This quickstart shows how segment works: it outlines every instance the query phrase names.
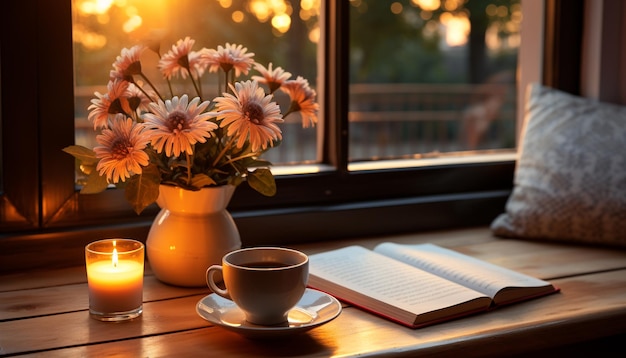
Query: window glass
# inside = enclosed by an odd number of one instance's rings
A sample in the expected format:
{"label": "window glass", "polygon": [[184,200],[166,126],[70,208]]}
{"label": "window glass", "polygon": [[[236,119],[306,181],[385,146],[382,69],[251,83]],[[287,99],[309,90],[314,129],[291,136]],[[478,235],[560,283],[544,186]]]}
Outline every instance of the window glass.
{"label": "window glass", "polygon": [[[319,35],[319,0],[112,0],[73,0],[73,21],[75,84],[75,140],[77,144],[91,148],[97,145],[93,125],[88,119],[88,108],[95,92],[106,93],[109,74],[113,63],[123,48],[129,48],[138,43],[159,44],[161,54],[165,53],[179,40],[188,36],[195,40],[193,50],[214,49],[227,43],[241,45],[254,54],[255,61],[266,66],[271,62],[275,68],[279,66],[293,74],[292,79],[299,75],[307,79],[313,89],[317,89],[317,46]],[[303,130],[301,118],[288,115],[281,127],[284,139],[279,148],[271,150],[264,154],[264,158],[275,164],[316,161],[316,130]],[[167,92],[167,84],[156,70],[157,57],[154,52],[145,51],[142,55],[142,70],[157,88]],[[222,94],[223,90],[218,91],[218,77],[216,73],[206,73],[202,78],[201,87],[206,100]],[[194,90],[188,78],[173,80],[173,87]],[[238,79],[249,79],[253,75],[260,75],[253,69],[247,76],[243,75]],[[277,96],[277,101],[282,107],[289,103]]]}
{"label": "window glass", "polygon": [[405,0],[391,1],[369,0],[350,0],[350,16],[351,24],[350,51],[349,156],[351,161],[387,158],[410,158],[435,157],[442,153],[456,153],[480,150],[495,150],[515,147],[516,120],[516,78],[517,56],[520,39],[521,8],[519,0]]}

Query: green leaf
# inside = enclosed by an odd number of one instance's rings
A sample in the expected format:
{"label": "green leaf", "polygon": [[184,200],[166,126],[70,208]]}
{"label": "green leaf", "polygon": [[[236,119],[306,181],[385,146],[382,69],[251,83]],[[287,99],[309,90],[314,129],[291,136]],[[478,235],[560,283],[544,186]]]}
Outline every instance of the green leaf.
{"label": "green leaf", "polygon": [[192,186],[196,187],[197,188],[201,188],[205,186],[214,185],[216,184],[215,180],[212,179],[212,178],[205,174],[197,174],[192,177],[191,182]]}
{"label": "green leaf", "polygon": [[272,163],[266,160],[260,159],[251,159],[250,161],[246,162],[246,165],[249,167],[268,167],[272,165]]}
{"label": "green leaf", "polygon": [[244,181],[243,177],[239,176],[231,176],[230,178],[229,176],[227,183],[231,185],[238,186]]}
{"label": "green leaf", "polygon": [[265,168],[260,168],[248,173],[247,181],[250,186],[251,187],[258,192],[266,196],[272,196],[276,194],[276,186],[275,181],[273,175],[269,169]]}
{"label": "green leaf", "polygon": [[98,171],[94,169],[90,173],[87,179],[86,183],[82,188],[80,192],[82,194],[94,194],[99,193],[107,189],[108,183],[106,177],[100,176]]}
{"label": "green leaf", "polygon": [[78,163],[77,172],[88,176],[95,172],[97,176],[98,173],[97,170],[97,163],[91,163],[87,164],[78,160],[77,161]]}
{"label": "green leaf", "polygon": [[148,206],[154,202],[155,202],[159,194],[160,174],[157,166],[153,164],[150,164],[143,168],[141,174],[134,175],[128,180],[125,192],[125,196],[127,200],[132,206],[135,212],[139,214]]}
{"label": "green leaf", "polygon": [[87,165],[92,165],[98,162],[100,160],[96,156],[95,152],[91,149],[78,145],[73,145],[63,148],[62,150],[67,153],[73,156],[77,159],[81,161],[82,164]]}

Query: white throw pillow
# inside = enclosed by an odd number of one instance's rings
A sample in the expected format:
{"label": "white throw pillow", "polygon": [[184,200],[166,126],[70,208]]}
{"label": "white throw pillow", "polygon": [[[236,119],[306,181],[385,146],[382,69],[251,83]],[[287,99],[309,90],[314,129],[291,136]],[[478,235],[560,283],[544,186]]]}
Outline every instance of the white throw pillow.
{"label": "white throw pillow", "polygon": [[491,227],[495,235],[520,238],[545,239],[626,246],[626,107],[604,103],[568,94],[557,90],[534,84],[529,87],[520,149],[516,166],[513,192],[507,202],[505,211],[492,222]]}

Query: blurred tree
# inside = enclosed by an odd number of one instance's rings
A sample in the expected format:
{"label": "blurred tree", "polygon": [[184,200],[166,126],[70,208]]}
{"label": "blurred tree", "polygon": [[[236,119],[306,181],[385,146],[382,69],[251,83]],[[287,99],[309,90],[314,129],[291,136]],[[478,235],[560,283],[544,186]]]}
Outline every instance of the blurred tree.
{"label": "blurred tree", "polygon": [[[512,35],[520,29],[508,25],[514,13],[513,9],[519,6],[519,0],[436,0],[432,1],[410,0],[383,1],[377,0],[351,0],[351,79],[352,83],[399,82],[444,83],[458,82],[481,83],[496,70],[496,64],[490,64],[486,38],[488,30],[495,25],[501,38]],[[451,17],[469,20],[469,30],[467,36],[467,44],[462,46],[446,46],[443,28],[445,20]],[[515,52],[506,53],[502,52],[498,60],[510,68],[516,66]],[[430,5],[435,4],[436,8],[426,8],[426,4]],[[465,56],[465,60],[458,60],[458,56]],[[465,67],[465,71],[458,70]]]}

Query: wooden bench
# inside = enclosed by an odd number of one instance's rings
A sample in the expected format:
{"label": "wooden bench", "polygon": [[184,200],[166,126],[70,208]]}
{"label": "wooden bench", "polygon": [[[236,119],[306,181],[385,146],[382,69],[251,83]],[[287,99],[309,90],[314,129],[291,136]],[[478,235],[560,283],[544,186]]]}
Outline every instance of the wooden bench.
{"label": "wooden bench", "polygon": [[353,244],[359,244],[370,248],[383,241],[406,243],[434,242],[484,260],[550,281],[562,288],[560,293],[484,313],[414,330],[399,325],[347,305],[338,318],[305,334],[269,341],[246,339],[232,332],[211,325],[196,314],[194,305],[209,292],[208,288],[191,289],[168,286],[157,281],[147,268],[144,289],[144,314],[134,321],[116,324],[99,322],[89,318],[86,278],[84,266],[0,276],[0,356],[28,355],[39,352],[54,357],[104,356],[118,354],[129,356],[172,356],[265,357],[388,356],[392,357],[411,356],[533,356],[564,355],[622,356],[626,349],[621,341],[626,337],[626,250],[494,238],[486,227],[459,230],[318,243],[293,246],[308,253],[314,253]]}

